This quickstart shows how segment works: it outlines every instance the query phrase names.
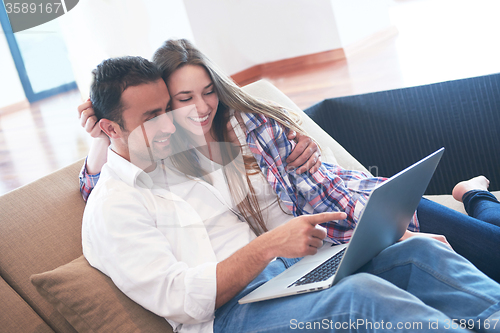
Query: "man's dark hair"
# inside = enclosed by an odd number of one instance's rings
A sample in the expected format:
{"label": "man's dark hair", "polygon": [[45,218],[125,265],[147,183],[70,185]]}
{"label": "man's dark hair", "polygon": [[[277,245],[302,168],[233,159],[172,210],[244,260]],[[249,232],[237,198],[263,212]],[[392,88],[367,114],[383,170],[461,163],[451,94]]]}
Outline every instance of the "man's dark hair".
{"label": "man's dark hair", "polygon": [[92,82],[90,92],[90,97],[96,117],[99,120],[104,118],[116,122],[125,131],[125,126],[122,115],[123,110],[123,106],[121,102],[121,95],[128,87],[141,85],[154,82],[162,78],[161,73],[155,64],[141,57],[136,57],[129,56],[125,57],[113,58],[102,61],[92,72]]}

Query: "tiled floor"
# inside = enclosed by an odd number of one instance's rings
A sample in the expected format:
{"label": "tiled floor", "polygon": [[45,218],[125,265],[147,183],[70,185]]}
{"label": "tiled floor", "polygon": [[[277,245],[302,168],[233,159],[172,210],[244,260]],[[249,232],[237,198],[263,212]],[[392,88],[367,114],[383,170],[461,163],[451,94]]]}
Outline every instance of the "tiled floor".
{"label": "tiled floor", "polygon": [[[325,98],[349,95],[424,84],[500,72],[500,45],[498,36],[500,32],[500,0],[396,0],[391,8],[391,20],[399,31],[398,35],[333,64],[305,71],[297,71],[269,79],[301,107],[305,108]],[[0,115],[0,194],[8,192],[85,156],[91,140],[77,122],[76,108],[81,102],[80,93],[74,91],[33,104],[30,108],[7,114]]]}

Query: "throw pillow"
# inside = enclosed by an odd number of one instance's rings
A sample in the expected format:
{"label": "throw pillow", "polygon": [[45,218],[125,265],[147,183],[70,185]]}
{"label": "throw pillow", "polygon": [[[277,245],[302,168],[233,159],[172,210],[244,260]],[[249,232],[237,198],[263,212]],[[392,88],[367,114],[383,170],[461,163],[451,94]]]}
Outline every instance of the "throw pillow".
{"label": "throw pillow", "polygon": [[41,295],[55,307],[78,332],[172,332],[172,329],[166,320],[145,309],[130,299],[117,288],[110,278],[91,266],[83,256],[69,263],[51,271],[31,276],[31,281]]}

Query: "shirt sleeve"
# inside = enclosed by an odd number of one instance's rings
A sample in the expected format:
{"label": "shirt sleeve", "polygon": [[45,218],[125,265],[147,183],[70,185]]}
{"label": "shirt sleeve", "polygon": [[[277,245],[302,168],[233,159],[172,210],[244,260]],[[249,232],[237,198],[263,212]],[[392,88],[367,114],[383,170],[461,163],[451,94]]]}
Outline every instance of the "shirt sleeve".
{"label": "shirt sleeve", "polygon": [[[375,187],[387,179],[380,177],[371,177],[365,173],[358,171],[344,169],[337,165],[323,163],[317,172],[313,174],[308,173],[298,174],[293,170],[286,171],[286,159],[293,149],[295,142],[287,140],[285,128],[275,120],[267,118],[265,122],[247,134],[248,145],[266,178],[281,199],[295,215],[309,214],[332,211],[338,211],[347,213],[347,219],[339,221],[334,221],[323,224],[327,229],[328,236],[336,243],[344,243],[348,242],[364,207],[370,193]],[[415,214],[409,228],[413,231],[418,231],[418,222]]]}
{"label": "shirt sleeve", "polygon": [[[103,198],[96,192],[86,205],[82,233],[84,254],[90,264],[110,277],[118,288],[138,304],[160,316],[167,318],[174,327],[180,324],[197,324],[213,320],[216,294],[216,262],[206,262],[192,266],[175,258],[175,237],[166,237],[165,232],[177,235],[190,230],[184,230],[167,218],[163,232],[155,216],[154,203],[140,195],[136,195],[118,186],[116,190]],[[197,255],[194,249],[192,254]]]}
{"label": "shirt sleeve", "polygon": [[88,174],[86,169],[87,163],[87,159],[86,159],[82,167],[82,169],[79,175],[80,191],[85,202],[86,201],[87,201],[90,194],[97,183],[99,179],[100,175],[100,173],[93,175]]}

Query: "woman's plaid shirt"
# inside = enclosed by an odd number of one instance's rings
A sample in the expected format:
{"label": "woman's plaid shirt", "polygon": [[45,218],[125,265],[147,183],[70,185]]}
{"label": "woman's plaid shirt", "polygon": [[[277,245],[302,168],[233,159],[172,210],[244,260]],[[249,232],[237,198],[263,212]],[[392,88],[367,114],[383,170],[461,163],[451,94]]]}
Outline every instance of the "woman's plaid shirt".
{"label": "woman's plaid shirt", "polygon": [[[294,170],[286,171],[286,159],[294,148],[295,142],[287,140],[287,129],[274,120],[260,114],[240,113],[246,128],[246,141],[249,148],[259,165],[265,177],[283,202],[296,216],[306,214],[334,211],[346,212],[348,216],[345,220],[329,222],[323,225],[327,230],[328,236],[336,243],[345,243],[349,241],[355,226],[367,201],[369,194],[377,185],[386,180],[386,178],[372,177],[360,171],[346,170],[337,165],[323,163],[317,172],[313,174],[306,172],[302,174],[296,174]],[[419,231],[419,224],[415,213],[407,230],[414,231]]]}

